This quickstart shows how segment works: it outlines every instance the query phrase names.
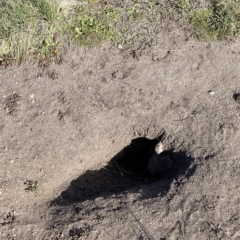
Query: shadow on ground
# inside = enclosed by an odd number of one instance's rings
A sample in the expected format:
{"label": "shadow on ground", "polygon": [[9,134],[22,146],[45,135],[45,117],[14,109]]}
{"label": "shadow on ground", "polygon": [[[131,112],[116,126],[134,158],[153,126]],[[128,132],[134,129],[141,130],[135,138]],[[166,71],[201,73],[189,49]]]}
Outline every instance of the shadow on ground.
{"label": "shadow on ground", "polygon": [[[152,140],[144,138],[138,138],[131,141],[131,144],[118,153],[116,156],[111,159],[107,166],[99,170],[95,170],[93,171],[89,170],[84,174],[73,180],[68,188],[60,194],[60,196],[52,201],[52,204],[63,206],[69,205],[75,202],[81,202],[99,197],[101,196],[105,198],[117,193],[121,193],[127,190],[130,192],[142,190],[142,198],[151,198],[155,196],[167,194],[171,183],[175,179],[177,179],[181,176],[188,178],[195,172],[196,166],[190,168],[193,159],[191,157],[187,157],[184,152],[175,152],[172,150],[165,152],[173,161],[173,165],[164,175],[153,178],[146,168],[149,160],[154,153],[154,149],[160,138]],[[154,187],[150,187],[152,182],[155,182]]]}

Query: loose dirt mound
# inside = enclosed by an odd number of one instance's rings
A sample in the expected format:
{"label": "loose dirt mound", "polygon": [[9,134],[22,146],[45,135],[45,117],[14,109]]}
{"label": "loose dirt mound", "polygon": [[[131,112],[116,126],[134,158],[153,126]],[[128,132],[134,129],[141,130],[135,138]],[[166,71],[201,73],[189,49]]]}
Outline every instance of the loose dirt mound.
{"label": "loose dirt mound", "polygon": [[[0,71],[0,108],[0,148],[1,166],[0,171],[1,239],[184,239],[240,239],[239,192],[239,136],[240,106],[234,93],[240,90],[239,81],[240,43],[200,43],[195,41],[185,32],[164,30],[158,34],[158,44],[149,50],[125,50],[112,46],[92,49],[77,47],[72,43],[62,62],[40,65],[13,67]],[[127,160],[121,167],[117,160],[122,159],[127,146],[137,138],[162,141],[166,151],[170,151],[173,163],[166,173],[156,179],[150,179],[134,170],[141,169],[142,156],[151,157],[152,145],[145,150],[146,144],[137,148],[137,156],[134,152],[134,163],[129,165]]]}

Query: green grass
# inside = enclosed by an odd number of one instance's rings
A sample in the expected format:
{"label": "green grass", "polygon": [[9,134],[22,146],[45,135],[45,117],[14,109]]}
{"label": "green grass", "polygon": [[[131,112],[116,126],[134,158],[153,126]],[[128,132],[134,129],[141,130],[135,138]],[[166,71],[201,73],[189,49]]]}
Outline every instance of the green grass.
{"label": "green grass", "polygon": [[95,4],[90,4],[85,7],[78,10],[76,15],[72,19],[70,23],[71,25],[71,30],[70,35],[78,42],[83,45],[96,45],[101,43],[105,41],[112,41],[118,38],[118,33],[115,27],[117,21],[119,17],[118,9],[113,8],[113,6],[109,5],[102,6],[101,4]]}
{"label": "green grass", "polygon": [[177,0],[173,2],[174,7],[176,8],[179,13],[185,16],[186,15],[189,13],[191,5],[191,1],[190,3],[191,0]]}
{"label": "green grass", "polygon": [[199,10],[192,14],[191,22],[196,29],[197,29],[196,36],[201,39],[202,38],[207,40],[215,38],[221,40],[229,36],[234,37],[239,36],[240,32],[240,3],[233,1],[218,1],[213,4],[211,8],[207,9]]}
{"label": "green grass", "polygon": [[[193,0],[170,0],[166,5],[162,4],[156,5],[156,1],[152,0],[146,1],[128,1],[117,4],[110,0],[90,0],[80,1],[78,6],[74,6],[69,13],[65,11],[55,4],[53,0],[2,0],[0,3],[0,66],[6,66],[14,62],[20,63],[29,58],[39,58],[43,59],[55,57],[57,56],[65,39],[71,39],[82,45],[95,46],[107,41],[123,44],[132,44],[137,41],[144,42],[150,47],[156,39],[155,31],[159,26],[164,18],[170,21],[172,14],[176,13],[184,20],[186,25],[190,25],[195,37],[200,40],[222,40],[228,37],[238,37],[240,34],[240,3],[236,0],[197,1]],[[57,38],[54,36],[61,36]]]}
{"label": "green grass", "polygon": [[48,55],[53,48],[58,43],[54,42],[53,35],[57,32],[61,32],[64,27],[61,23],[64,22],[64,16],[59,13],[57,6],[52,4],[47,0],[3,0],[0,4],[0,61],[7,59],[11,59],[19,63],[30,53],[37,55]]}
{"label": "green grass", "polygon": [[2,0],[0,3],[0,65],[5,66],[13,62],[20,63],[28,57],[45,59],[51,57],[55,57],[59,52],[61,42],[53,36],[61,36],[60,39],[66,38],[71,39],[82,45],[95,46],[107,41],[123,43],[133,43],[138,38],[147,35],[150,39],[150,31],[145,25],[143,29],[139,23],[142,19],[146,19],[150,16],[154,6],[154,0],[149,0],[148,2],[138,3],[138,1],[131,1],[123,6],[116,5],[110,0],[106,1],[98,0],[88,0],[74,7],[70,13],[63,10],[50,0]]}
{"label": "green grass", "polygon": [[236,0],[218,0],[212,1],[206,6],[199,6],[195,3],[199,1],[187,0],[175,0],[175,7],[180,14],[187,19],[193,28],[194,34],[197,39],[206,41],[213,40],[223,40],[229,37],[239,37],[240,33],[240,2]]}
{"label": "green grass", "polygon": [[0,2],[0,60],[10,57],[13,61],[21,62],[26,55],[31,52],[38,55],[41,51],[42,54],[47,54],[46,48],[44,52],[44,47],[54,45],[54,41],[49,39],[51,39],[54,33],[54,32],[58,30],[59,16],[57,8],[46,0],[6,0]]}

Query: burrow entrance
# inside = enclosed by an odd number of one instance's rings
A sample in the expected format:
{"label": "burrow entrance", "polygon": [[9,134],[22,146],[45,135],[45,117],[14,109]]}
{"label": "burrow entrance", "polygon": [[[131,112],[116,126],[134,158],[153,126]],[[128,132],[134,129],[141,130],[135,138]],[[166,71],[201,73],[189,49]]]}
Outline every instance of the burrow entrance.
{"label": "burrow entrance", "polygon": [[158,180],[168,180],[165,189],[158,189],[156,194],[165,193],[169,189],[171,181],[181,175],[188,177],[192,174],[194,170],[188,171],[193,159],[189,157],[183,152],[175,152],[174,149],[167,151],[163,151],[160,155],[160,161],[159,158],[159,154],[156,154],[156,145],[160,142],[161,138],[151,140],[146,138],[137,138],[132,140],[130,144],[117,154],[109,161],[108,165],[101,169],[97,170],[88,170],[88,171],[71,182],[70,186],[64,191],[51,203],[59,205],[68,205],[74,202],[87,200],[102,196],[103,197],[107,197],[113,194],[120,193],[139,185],[140,187]]}

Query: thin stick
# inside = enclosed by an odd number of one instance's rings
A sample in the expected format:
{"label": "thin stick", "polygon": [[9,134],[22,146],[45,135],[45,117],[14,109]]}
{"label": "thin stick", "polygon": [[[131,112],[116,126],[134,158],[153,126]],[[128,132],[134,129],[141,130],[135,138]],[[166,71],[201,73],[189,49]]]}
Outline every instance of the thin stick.
{"label": "thin stick", "polygon": [[130,209],[129,210],[129,211],[134,218],[137,222],[143,231],[147,236],[150,240],[154,240],[154,239],[143,225],[136,217]]}
{"label": "thin stick", "polygon": [[115,237],[111,235],[108,231],[104,230],[112,239],[117,240]]}

